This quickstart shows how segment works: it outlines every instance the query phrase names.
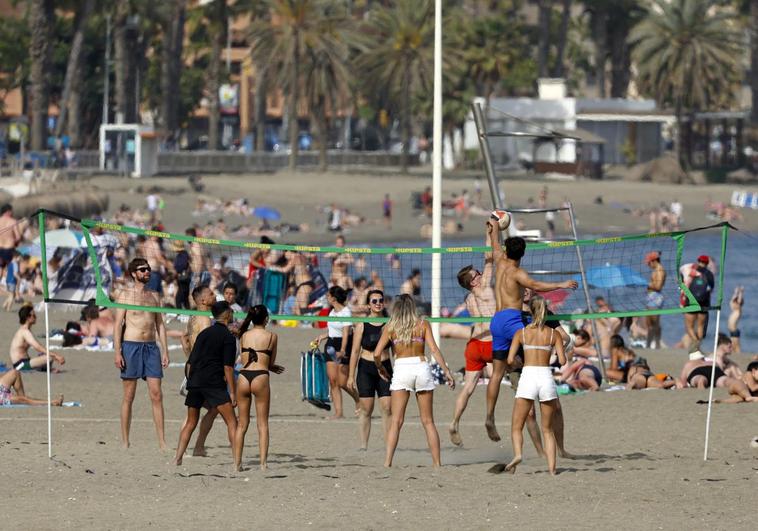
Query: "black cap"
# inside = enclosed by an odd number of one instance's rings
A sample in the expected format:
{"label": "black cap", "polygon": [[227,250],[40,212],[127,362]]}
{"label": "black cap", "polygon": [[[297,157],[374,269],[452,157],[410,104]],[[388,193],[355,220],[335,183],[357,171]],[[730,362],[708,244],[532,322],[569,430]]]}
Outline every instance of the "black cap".
{"label": "black cap", "polygon": [[211,308],[212,316],[213,314],[214,319],[218,319],[221,315],[230,309],[229,303],[224,300],[218,301],[213,304]]}

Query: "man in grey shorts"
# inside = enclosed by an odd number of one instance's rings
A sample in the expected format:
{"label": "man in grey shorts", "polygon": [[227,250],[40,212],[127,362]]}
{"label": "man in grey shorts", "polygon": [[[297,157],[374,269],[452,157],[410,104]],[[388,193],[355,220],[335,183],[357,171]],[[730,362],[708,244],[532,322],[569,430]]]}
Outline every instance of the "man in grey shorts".
{"label": "man in grey shorts", "polygon": [[[138,310],[126,310],[118,307],[115,316],[113,336],[115,353],[115,366],[120,369],[124,392],[121,408],[121,431],[123,448],[128,448],[132,409],[138,379],[146,379],[152,407],[152,411],[160,448],[166,449],[164,430],[164,413],[162,401],[161,380],[163,376],[163,369],[169,365],[166,330],[161,313]],[[118,303],[146,307],[160,307],[160,301],[157,293],[146,288],[152,269],[144,258],[135,258],[129,263],[128,272],[133,282],[125,288],[114,294],[114,300]],[[156,343],[156,335],[161,348]]]}

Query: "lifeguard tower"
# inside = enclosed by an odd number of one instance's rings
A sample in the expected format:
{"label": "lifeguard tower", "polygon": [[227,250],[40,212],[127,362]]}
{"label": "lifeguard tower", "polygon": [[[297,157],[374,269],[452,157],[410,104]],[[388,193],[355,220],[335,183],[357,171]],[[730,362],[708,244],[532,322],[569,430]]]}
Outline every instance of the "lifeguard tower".
{"label": "lifeguard tower", "polygon": [[122,175],[139,178],[152,176],[157,173],[158,139],[152,127],[136,124],[106,124],[100,127],[99,151],[100,159],[100,169],[106,171],[115,171]]}

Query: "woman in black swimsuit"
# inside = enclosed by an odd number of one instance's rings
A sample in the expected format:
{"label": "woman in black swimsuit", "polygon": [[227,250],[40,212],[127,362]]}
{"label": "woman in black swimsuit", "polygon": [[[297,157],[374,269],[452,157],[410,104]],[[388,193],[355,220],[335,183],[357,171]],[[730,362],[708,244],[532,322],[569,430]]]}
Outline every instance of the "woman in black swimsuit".
{"label": "woman in black swimsuit", "polygon": [[[350,359],[347,387],[358,393],[360,410],[359,419],[361,442],[361,449],[367,450],[371,427],[371,416],[373,411],[375,396],[378,396],[382,417],[384,438],[386,440],[391,418],[391,395],[389,382],[381,378],[374,362],[373,353],[382,333],[384,323],[368,322],[356,324],[354,328],[353,341],[353,350]],[[386,317],[383,291],[374,289],[367,292],[367,300],[370,310],[369,319]],[[392,375],[392,366],[389,353],[389,347],[381,353],[381,362],[388,374]]]}
{"label": "woman in black swimsuit", "polygon": [[[250,412],[252,397],[255,397],[256,418],[259,439],[260,459],[260,466],[262,470],[267,468],[267,459],[269,440],[268,422],[270,403],[269,371],[280,374],[285,368],[275,364],[278,342],[277,334],[264,330],[270,317],[265,305],[258,305],[251,308],[241,326],[240,348],[242,365],[237,382],[237,403],[239,410],[239,420],[235,434],[233,452],[235,470],[240,471],[245,436],[250,422]],[[247,330],[252,321],[253,326],[252,330]]]}

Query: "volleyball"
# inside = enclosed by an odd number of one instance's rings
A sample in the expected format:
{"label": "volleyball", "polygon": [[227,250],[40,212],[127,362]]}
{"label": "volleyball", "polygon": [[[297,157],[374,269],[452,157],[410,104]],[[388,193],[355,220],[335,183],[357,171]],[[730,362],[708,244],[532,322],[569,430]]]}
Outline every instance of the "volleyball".
{"label": "volleyball", "polygon": [[511,216],[507,211],[503,210],[493,210],[490,216],[492,220],[496,221],[500,231],[504,231],[509,227],[511,220]]}
{"label": "volleyball", "polygon": [[758,449],[758,437],[754,437],[750,442],[750,447],[754,449]]}

